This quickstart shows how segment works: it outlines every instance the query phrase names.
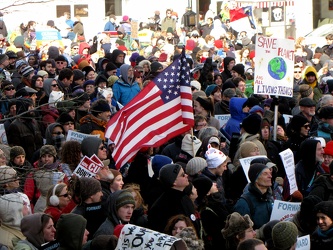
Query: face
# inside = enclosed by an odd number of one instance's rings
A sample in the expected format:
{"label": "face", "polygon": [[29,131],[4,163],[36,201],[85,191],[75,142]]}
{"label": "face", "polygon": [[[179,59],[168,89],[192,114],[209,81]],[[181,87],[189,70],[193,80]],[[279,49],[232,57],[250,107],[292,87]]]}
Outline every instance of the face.
{"label": "face", "polygon": [[107,166],[105,166],[101,168],[96,175],[96,179],[102,180],[104,181],[111,182],[113,179],[113,175]]}
{"label": "face", "polygon": [[216,84],[219,86],[223,85],[222,84],[222,78],[219,76],[217,76],[215,81],[215,85]]}
{"label": "face", "polygon": [[216,170],[216,175],[221,176],[222,176],[223,172],[227,169],[227,161],[225,161],[225,162],[220,165],[220,166],[216,168],[217,172]]}
{"label": "face", "polygon": [[148,64],[144,64],[143,67],[144,72],[146,72],[146,73],[150,71],[149,66]]}
{"label": "face", "polygon": [[12,105],[10,108],[9,112],[10,116],[15,116],[16,114],[16,105]]}
{"label": "face", "polygon": [[119,54],[116,59],[116,63],[124,63],[124,56],[125,58],[124,54]]}
{"label": "face", "polygon": [[[68,121],[70,122],[67,122],[63,124],[63,128],[64,128],[66,134],[69,130],[74,130],[75,129],[75,125],[74,122]],[[74,114],[75,116],[75,113]]]}
{"label": "face", "polygon": [[40,162],[43,164],[50,164],[54,162],[55,161],[54,156],[53,156],[50,154],[45,154],[40,158]]}
{"label": "face", "polygon": [[111,111],[104,111],[106,112],[102,112],[98,114],[98,118],[99,118],[104,121],[109,121],[109,120],[111,117]]}
{"label": "face", "polygon": [[112,184],[111,183],[110,187],[113,193],[114,192],[118,190],[121,190],[123,185],[124,185],[123,179],[121,175],[118,175],[114,180]]}
{"label": "face", "polygon": [[203,121],[200,121],[196,124],[195,129],[198,130],[202,129],[203,128],[207,127],[207,123],[204,119]]}
{"label": "face", "polygon": [[322,231],[326,231],[330,229],[332,227],[333,223],[331,218],[326,215],[322,213],[317,213],[317,223],[319,227]]}
{"label": "face", "polygon": [[195,115],[205,115],[203,116],[207,115],[207,112],[205,110],[198,101],[195,100],[194,103],[194,111]]}
{"label": "face", "polygon": [[58,126],[54,127],[54,128],[52,132],[52,135],[55,136],[63,134],[63,129],[61,127]]}
{"label": "face", "polygon": [[242,56],[244,58],[248,57],[249,53],[250,53],[249,50],[247,50],[247,49],[243,51]]}
{"label": "face", "polygon": [[269,138],[269,127],[267,126],[265,126],[261,129],[261,133],[263,140],[268,140]]}
{"label": "face", "polygon": [[236,71],[232,70],[231,69],[231,74],[233,78],[235,77],[239,77],[240,76]]}
{"label": "face", "polygon": [[221,91],[216,91],[213,95],[214,101],[217,102],[221,101],[222,99],[222,95]]}
{"label": "face", "polygon": [[325,122],[331,126],[333,126],[333,118],[329,118],[328,120],[327,118]]}
{"label": "face", "polygon": [[65,68],[66,66],[67,68],[67,62],[63,61],[56,61],[56,68],[59,70],[61,70]]}
{"label": "face", "polygon": [[95,90],[94,85],[86,85],[85,92],[90,95],[91,94],[93,94]]}
{"label": "face", "polygon": [[260,245],[255,246],[254,250],[267,250],[266,246],[264,244],[260,244]]}
{"label": "face", "polygon": [[38,77],[36,80],[35,86],[37,87],[35,88],[43,88],[43,78],[42,77]]}
{"label": "face", "polygon": [[118,209],[117,214],[120,219],[124,222],[129,222],[133,213],[134,207],[134,205],[132,204],[127,204],[123,206]]}
{"label": "face", "polygon": [[315,76],[309,76],[308,75],[307,80],[310,84],[315,82],[316,78]]}
{"label": "face", "polygon": [[12,85],[8,85],[10,86],[6,86],[4,89],[4,94],[7,96],[11,97],[15,95],[16,91],[14,86]]}
{"label": "face", "polygon": [[72,82],[73,82],[73,76],[74,78],[73,74],[68,80],[67,78],[63,79],[62,83],[63,81],[64,85],[64,86],[69,87]]}
{"label": "face", "polygon": [[46,64],[45,69],[46,71],[52,73],[50,74],[54,74],[56,70],[56,68],[51,65],[53,64]]}
{"label": "face", "polygon": [[56,81],[54,81],[56,80],[52,81],[51,86],[51,91],[59,91],[59,87]]}
{"label": "face", "polygon": [[239,241],[243,241],[247,239],[252,239],[256,237],[256,232],[252,227],[245,230],[245,237]]}
{"label": "face", "polygon": [[53,240],[55,240],[55,236],[56,230],[54,226],[53,220],[50,218],[48,223],[47,223],[43,229],[43,234],[45,242],[55,241]]}
{"label": "face", "polygon": [[310,128],[310,127],[309,123],[306,123],[305,125],[301,127],[300,134],[302,136],[307,136],[309,132]]}
{"label": "face", "polygon": [[172,236],[174,236],[178,233],[183,229],[187,227],[186,223],[184,223],[186,222],[181,220],[177,222],[174,226],[172,230]]}
{"label": "face", "polygon": [[333,156],[326,154],[323,155],[324,161],[323,160],[324,165],[329,166],[333,159]]}
{"label": "face", "polygon": [[96,76],[94,71],[91,71],[87,74],[86,79],[89,80],[95,80],[95,78]]}
{"label": "face", "polygon": [[61,209],[67,206],[70,201],[71,198],[69,194],[68,195],[68,190],[66,185],[62,190],[58,196],[59,200],[59,205],[58,205],[60,209]]}
{"label": "face", "polygon": [[15,157],[13,161],[15,165],[22,166],[24,164],[25,160],[25,155],[19,155]]}
{"label": "face", "polygon": [[240,83],[239,81],[238,88],[242,93],[245,93],[245,86],[246,86],[245,82],[241,81]]}
{"label": "face", "polygon": [[86,228],[84,234],[82,241],[82,245],[85,245],[83,244],[87,243],[88,236],[89,234],[89,232]]}
{"label": "face", "polygon": [[192,191],[189,197],[190,197],[190,199],[194,202],[197,198],[198,197],[197,190],[193,185],[192,187]]}
{"label": "face", "polygon": [[271,181],[272,177],[272,170],[271,168],[269,169],[267,168],[263,170],[259,176],[256,181],[256,185],[259,185],[257,186],[266,188],[271,187],[272,183]]}
{"label": "face", "polygon": [[103,194],[102,191],[100,191],[96,193],[91,196],[90,197],[92,201],[92,203],[96,203],[101,202]]}
{"label": "face", "polygon": [[228,70],[231,71],[235,64],[235,61],[233,60],[231,61],[230,61],[227,67]]}
{"label": "face", "polygon": [[318,161],[322,162],[324,159],[323,157],[324,151],[322,147],[320,142],[317,143],[316,152],[316,161]]}
{"label": "face", "polygon": [[183,169],[180,169],[180,170],[176,179],[174,183],[174,185],[175,187],[184,188],[188,186],[189,184],[188,177],[187,173],[186,175]]}
{"label": "face", "polygon": [[97,157],[101,160],[102,160],[102,161],[107,159],[107,151],[105,145],[101,144],[100,145],[98,149]]}

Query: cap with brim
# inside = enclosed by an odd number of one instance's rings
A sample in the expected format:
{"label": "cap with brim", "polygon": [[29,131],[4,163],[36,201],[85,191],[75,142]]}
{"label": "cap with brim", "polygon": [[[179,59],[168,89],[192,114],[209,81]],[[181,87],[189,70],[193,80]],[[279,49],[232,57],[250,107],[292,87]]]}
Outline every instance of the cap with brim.
{"label": "cap with brim", "polygon": [[219,139],[216,137],[214,136],[210,138],[208,142],[209,144],[214,143],[218,144],[219,146],[220,142]]}
{"label": "cap with brim", "polygon": [[299,102],[299,106],[308,107],[312,107],[316,106],[316,103],[311,99],[307,97],[306,98],[302,98]]}

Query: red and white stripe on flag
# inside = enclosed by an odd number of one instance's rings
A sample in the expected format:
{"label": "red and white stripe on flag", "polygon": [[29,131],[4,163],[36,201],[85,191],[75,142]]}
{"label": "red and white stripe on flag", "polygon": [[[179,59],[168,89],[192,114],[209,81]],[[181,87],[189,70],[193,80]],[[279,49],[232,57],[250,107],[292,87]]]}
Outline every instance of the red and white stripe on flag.
{"label": "red and white stripe on flag", "polygon": [[159,74],[135,97],[108,122],[105,137],[111,139],[115,144],[115,148],[113,152],[113,157],[116,163],[118,169],[132,159],[142,147],[156,147],[161,145],[178,135],[187,131],[193,127],[194,123],[192,101],[192,95],[190,85],[190,72],[183,52],[182,55],[163,71]]}
{"label": "red and white stripe on flag", "polygon": [[274,7],[290,6],[294,6],[294,1],[275,1],[277,2],[271,1],[272,2],[266,1],[253,1],[245,2],[247,1],[243,1],[241,2],[237,2],[237,8],[244,7],[251,5],[254,7],[259,8],[269,8],[269,6]]}

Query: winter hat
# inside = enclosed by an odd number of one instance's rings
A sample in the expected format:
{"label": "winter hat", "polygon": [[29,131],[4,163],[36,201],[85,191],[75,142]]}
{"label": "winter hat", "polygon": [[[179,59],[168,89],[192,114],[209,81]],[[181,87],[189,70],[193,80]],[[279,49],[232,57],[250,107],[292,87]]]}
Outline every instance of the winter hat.
{"label": "winter hat", "polygon": [[163,184],[168,187],[173,187],[173,185],[182,167],[178,164],[166,164],[168,165],[164,165],[160,170],[159,175],[159,179],[161,182]]}
{"label": "winter hat", "polygon": [[79,92],[74,95],[73,96],[73,101],[79,106],[83,105],[86,101],[90,100],[89,95],[85,92]]}
{"label": "winter hat", "polygon": [[201,90],[201,86],[200,82],[199,82],[196,80],[192,80],[190,83],[191,87],[193,87],[197,89],[197,90]]}
{"label": "winter hat", "polygon": [[71,111],[71,110],[75,110],[76,108],[76,103],[73,101],[63,100],[65,101],[61,101],[57,102],[57,108],[60,113],[66,112],[67,113]]}
{"label": "winter hat", "polygon": [[275,163],[272,162],[269,158],[265,157],[257,157],[259,158],[252,159],[250,165],[257,163],[260,163],[266,165],[269,169],[272,168],[272,170],[277,172],[278,170],[278,169]]}
{"label": "winter hat", "polygon": [[95,81],[93,80],[86,80],[83,85],[84,90],[85,89],[87,85],[91,85],[95,86]]}
{"label": "winter hat", "polygon": [[135,206],[135,201],[133,196],[131,192],[126,190],[120,190],[118,197],[117,197],[115,202],[116,206],[116,210],[117,210],[123,206],[129,204],[131,204]]}
{"label": "winter hat", "polygon": [[314,209],[315,211],[315,213],[322,213],[326,215],[331,219],[333,220],[333,201],[329,200],[327,201],[322,201],[316,205]]}
{"label": "winter hat", "polygon": [[235,236],[242,232],[251,227],[253,227],[253,223],[249,216],[247,214],[243,216],[236,212],[233,212],[233,213],[227,216],[226,223],[224,229],[222,229],[222,234],[225,239]]}
{"label": "winter hat", "polygon": [[74,69],[73,71],[74,77],[73,75],[73,80],[74,82],[81,79],[85,79],[85,75],[84,74],[81,70],[77,69]]}
{"label": "winter hat", "polygon": [[91,240],[90,249],[96,249],[103,250],[116,249],[118,238],[114,235],[98,235]]}
{"label": "winter hat", "polygon": [[199,96],[199,97],[196,98],[196,102],[197,100],[200,104],[205,110],[213,112],[214,111],[214,107],[209,98],[203,98]]}
{"label": "winter hat", "polygon": [[34,71],[34,70],[31,66],[27,66],[25,67],[21,70],[21,73],[23,77],[27,77],[31,74],[30,73]]}
{"label": "winter hat", "polygon": [[310,86],[306,84],[303,84],[299,86],[299,91],[301,95],[301,98],[304,98],[310,96],[310,95],[313,91],[313,90]]}
{"label": "winter hat", "polygon": [[78,68],[81,70],[86,67],[90,66],[89,62],[84,58],[81,58],[79,59],[77,65],[78,63]]}
{"label": "winter hat", "polygon": [[305,197],[301,203],[300,210],[300,216],[303,218],[309,218],[313,217],[314,214],[315,216],[314,210],[316,205],[323,201],[322,200],[322,199],[316,195],[307,195],[309,196]]}
{"label": "winter hat", "polygon": [[49,154],[52,155],[56,160],[57,154],[55,147],[52,145],[43,145],[40,149],[40,157],[41,157],[46,154]]}
{"label": "winter hat", "polygon": [[260,130],[261,118],[258,114],[254,113],[247,116],[247,117],[243,119],[241,127],[248,133],[253,135],[258,134]]}
{"label": "winter hat", "polygon": [[67,62],[67,61],[65,57],[66,56],[60,55],[53,60],[57,62],[58,61],[62,61]]}
{"label": "winter hat", "polygon": [[169,56],[165,53],[161,53],[158,60],[160,62],[166,62],[168,57]]}
{"label": "winter hat", "polygon": [[129,20],[129,16],[125,15],[122,17],[122,21],[125,22],[127,22]]}
{"label": "winter hat", "polygon": [[20,156],[18,155],[22,155],[26,156],[26,154],[24,148],[20,146],[13,146],[10,150],[10,161],[13,161],[15,157]]}
{"label": "winter hat", "polygon": [[199,173],[199,172],[203,170],[207,167],[207,163],[206,160],[200,157],[195,157],[191,159],[190,159],[187,164],[186,167],[186,173],[191,176],[192,176]]}
{"label": "winter hat", "polygon": [[1,64],[10,58],[5,54],[0,54],[0,64]]}
{"label": "winter hat", "polygon": [[92,115],[96,116],[100,113],[108,111],[111,111],[110,106],[105,100],[101,99],[102,100],[99,100],[93,103],[93,104],[90,110],[92,114]]}
{"label": "winter hat", "polygon": [[267,243],[270,247],[269,249],[273,248],[274,246],[272,239],[272,230],[275,225],[279,222],[281,222],[278,220],[274,220],[270,221],[263,226],[258,229],[256,237],[262,240]]}
{"label": "winter hat", "polygon": [[37,73],[38,76],[45,77],[43,76],[48,75],[48,73],[47,72],[43,70],[39,70]]}
{"label": "winter hat", "polygon": [[333,117],[333,107],[329,106],[324,106],[326,107],[322,107],[319,111],[319,114],[318,115],[320,119],[332,119]]}
{"label": "winter hat", "polygon": [[89,177],[82,177],[78,180],[80,181],[80,192],[81,200],[84,201],[88,199],[91,196],[103,190],[102,189],[100,182],[97,179]]}
{"label": "winter hat", "polygon": [[257,179],[260,175],[264,169],[269,168],[267,165],[260,163],[253,163],[255,164],[251,164],[250,167],[248,171],[248,176],[251,182],[251,183],[255,183]]}
{"label": "winter hat", "polygon": [[312,107],[316,106],[316,103],[311,99],[307,97],[302,98],[299,102],[299,106],[310,107]]}
{"label": "winter hat", "polygon": [[237,65],[233,66],[232,71],[234,71],[241,75],[242,76],[243,76],[245,72],[245,68],[243,64],[235,64]]}
{"label": "winter hat", "polygon": [[117,68],[117,67],[114,63],[110,62],[108,62],[105,68],[105,72],[106,72],[114,70],[118,69]]}
{"label": "winter hat", "polygon": [[245,158],[251,156],[250,153],[254,152],[254,151],[258,150],[258,147],[254,142],[250,141],[245,141],[245,142],[241,144],[239,148],[240,152],[240,156],[241,158]]}
{"label": "winter hat", "polygon": [[17,61],[16,60],[15,67],[17,69],[23,66],[24,65],[28,65],[28,64],[25,60],[21,59]]}
{"label": "winter hat", "polygon": [[95,137],[87,137],[83,139],[81,143],[81,149],[83,156],[91,157],[94,154],[96,154],[97,156],[99,148],[103,141],[102,140],[102,139]]}
{"label": "winter hat", "polygon": [[222,88],[222,94],[226,89],[230,88],[233,89],[237,89],[236,88],[235,84],[230,80],[229,82],[229,78],[227,81],[223,83]]}
{"label": "winter hat", "polygon": [[18,179],[17,174],[17,173],[12,167],[6,166],[1,166],[0,169],[0,185],[3,185],[10,182],[14,181]]}
{"label": "winter hat", "polygon": [[248,37],[243,37],[242,40],[242,44],[243,46],[247,46],[251,43],[251,39]]}
{"label": "winter hat", "polygon": [[324,154],[333,156],[333,141],[330,141],[326,143],[326,147],[324,149]]}
{"label": "winter hat", "polygon": [[289,129],[294,132],[299,132],[302,126],[304,126],[304,124],[308,123],[307,117],[306,119],[304,116],[300,115],[296,115],[294,116],[293,116],[288,126],[288,130]]}
{"label": "winter hat", "polygon": [[156,154],[153,158],[152,161],[152,169],[154,173],[154,177],[158,177],[159,175],[160,169],[165,165],[173,163],[171,158],[168,157],[163,155]]}
{"label": "winter hat", "polygon": [[264,115],[264,109],[258,105],[256,105],[252,107],[249,111],[250,114],[257,113],[261,113],[261,115]]}
{"label": "winter hat", "polygon": [[[193,157],[197,154],[197,152],[199,149],[202,143],[197,137],[193,136],[189,135],[191,134],[186,134],[182,140],[181,150],[185,151],[187,153]],[[194,149],[194,153],[193,151]]]}
{"label": "winter hat", "polygon": [[48,100],[49,106],[54,107],[56,107],[58,101],[62,101],[63,97],[64,97],[64,93],[61,91],[53,91],[49,94],[49,98]]}
{"label": "winter hat", "polygon": [[154,61],[156,62],[152,62],[150,66],[151,70],[152,73],[156,72],[161,69],[163,69],[163,65],[161,63]]}
{"label": "winter hat", "polygon": [[83,72],[85,76],[87,76],[89,72],[93,71],[94,72],[95,72],[94,68],[93,68],[90,66],[84,66],[86,67],[82,68],[82,72]]}
{"label": "winter hat", "polygon": [[272,230],[272,237],[275,248],[275,249],[284,250],[289,249],[296,243],[298,234],[298,230],[295,224],[291,222],[287,221],[281,221],[274,226]]}
{"label": "winter hat", "polygon": [[218,167],[227,160],[227,156],[222,152],[219,150],[214,148],[209,145],[208,144],[208,149],[205,154],[207,165],[208,168],[212,168],[213,169]]}
{"label": "winter hat", "polygon": [[209,178],[205,177],[201,177],[194,179],[192,182],[193,186],[197,189],[198,199],[198,200],[202,200],[208,193],[212,187],[213,183]]}
{"label": "winter hat", "polygon": [[29,106],[32,106],[33,104],[32,100],[29,98],[19,98],[18,100],[17,98],[16,105],[16,114],[18,115],[23,113],[27,111],[28,111]]}
{"label": "winter hat", "polygon": [[108,79],[107,82],[108,80],[108,87],[112,87],[112,86],[119,78],[119,77],[115,75],[111,75]]}
{"label": "winter hat", "polygon": [[197,237],[195,230],[193,227],[184,227],[179,233],[174,236],[177,238],[181,238],[186,244],[188,250],[193,250],[204,249],[204,242]]}

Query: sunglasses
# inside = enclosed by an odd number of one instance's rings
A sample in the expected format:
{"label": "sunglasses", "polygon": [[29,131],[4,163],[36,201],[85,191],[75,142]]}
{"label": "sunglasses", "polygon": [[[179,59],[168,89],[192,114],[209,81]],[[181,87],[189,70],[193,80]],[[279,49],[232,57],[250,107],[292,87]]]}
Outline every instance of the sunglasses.
{"label": "sunglasses", "polygon": [[65,197],[65,198],[69,196],[69,195],[70,194],[66,193],[62,195],[57,196],[60,197]]}
{"label": "sunglasses", "polygon": [[64,64],[66,62],[62,61],[56,61],[57,64]]}
{"label": "sunglasses", "polygon": [[72,122],[68,122],[64,123],[64,125],[74,125],[74,123]]}
{"label": "sunglasses", "polygon": [[15,87],[7,87],[3,89],[6,91],[16,90],[15,89]]}
{"label": "sunglasses", "polygon": [[53,87],[57,87],[59,85],[55,84],[50,85]]}
{"label": "sunglasses", "polygon": [[60,135],[64,133],[61,131],[57,131],[59,132],[53,132],[52,134],[56,135]]}
{"label": "sunglasses", "polygon": [[107,149],[106,148],[106,146],[104,145],[100,147],[99,146],[99,150]]}
{"label": "sunglasses", "polygon": [[304,125],[303,127],[306,129],[310,129],[310,125]]}

